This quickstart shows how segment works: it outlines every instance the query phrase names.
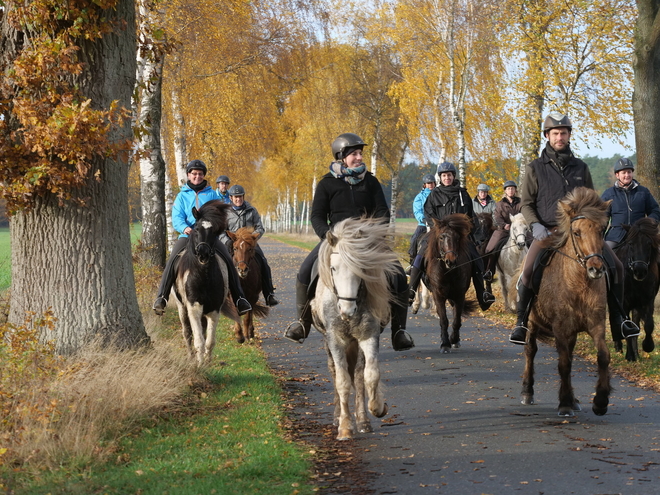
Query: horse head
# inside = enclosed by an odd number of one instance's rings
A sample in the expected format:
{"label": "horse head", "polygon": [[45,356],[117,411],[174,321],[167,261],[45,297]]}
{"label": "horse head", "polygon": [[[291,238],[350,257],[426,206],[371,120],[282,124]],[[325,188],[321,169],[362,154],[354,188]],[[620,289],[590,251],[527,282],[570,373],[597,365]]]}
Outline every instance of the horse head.
{"label": "horse head", "polygon": [[253,257],[259,234],[251,227],[242,227],[235,233],[230,231],[226,231],[233,244],[233,255],[234,263],[240,278],[245,279],[249,272],[249,264]]}
{"label": "horse head", "polygon": [[626,235],[621,245],[619,245],[627,251],[627,256],[625,256],[626,269],[630,271],[636,281],[644,281],[648,275],[651,263],[656,263],[658,258],[658,250],[660,246],[660,234],[658,231],[658,223],[654,220],[647,217],[638,220],[633,226],[623,225],[623,227],[626,231]]}
{"label": "horse head", "polygon": [[514,240],[515,244],[519,250],[525,249],[526,244],[526,240],[529,229],[529,227],[522,214],[523,213],[519,213],[510,217],[511,222],[510,231],[510,237]]}
{"label": "horse head", "polygon": [[219,200],[213,200],[206,203],[198,209],[194,206],[192,211],[193,215],[196,220],[195,226],[189,236],[189,245],[192,249],[199,263],[204,265],[214,258],[215,252],[214,245],[220,232],[226,228],[227,221],[226,221],[228,205]]}
{"label": "horse head", "polygon": [[437,247],[437,258],[442,261],[447,269],[451,269],[455,267],[461,252],[464,250],[467,236],[471,228],[471,224],[468,217],[462,214],[454,214],[446,217],[439,221],[434,219],[434,233],[431,237]]}
{"label": "horse head", "polygon": [[578,187],[569,193],[558,203],[558,214],[559,222],[557,239],[564,244],[568,245],[577,262],[586,269],[588,277],[592,279],[599,279],[604,275],[608,267],[602,255],[604,242],[603,234],[608,221],[607,212],[610,202],[603,202],[594,190],[582,187]]}
{"label": "horse head", "polygon": [[357,309],[358,294],[362,284],[359,276],[353,271],[348,263],[344,262],[343,258],[337,246],[340,239],[331,232],[327,232],[326,239],[329,244],[333,249],[330,255],[330,272],[332,280],[332,288],[337,300],[337,309],[342,320],[348,320],[356,313]]}

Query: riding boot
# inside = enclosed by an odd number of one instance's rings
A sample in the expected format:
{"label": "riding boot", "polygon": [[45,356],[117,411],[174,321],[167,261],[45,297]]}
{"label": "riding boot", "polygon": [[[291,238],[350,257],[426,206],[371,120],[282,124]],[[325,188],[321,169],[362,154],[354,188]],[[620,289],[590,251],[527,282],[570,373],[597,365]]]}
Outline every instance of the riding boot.
{"label": "riding boot", "polygon": [[528,330],[527,323],[533,300],[535,296],[533,289],[527,288],[520,280],[518,287],[517,316],[517,322],[509,338],[510,342],[521,345],[526,345],[526,338]]}
{"label": "riding boot", "polygon": [[484,270],[483,277],[484,281],[488,282],[492,282],[493,278],[493,271],[491,268],[491,263],[492,255],[488,254],[487,253],[484,257],[485,261],[484,263],[485,267],[485,272]]}
{"label": "riding boot", "polygon": [[640,335],[640,329],[625,313],[622,302],[623,300],[623,283],[611,283],[607,295],[607,300],[609,312],[609,317],[612,336],[614,340],[620,340],[623,338],[635,337]]}
{"label": "riding boot", "polygon": [[308,296],[309,285],[301,283],[296,277],[296,299],[297,315],[298,319],[290,324],[285,331],[284,337],[294,342],[302,344],[309,334],[311,326],[313,322],[310,302]]}
{"label": "riding boot", "polygon": [[160,316],[164,313],[175,278],[175,264],[179,254],[183,251],[187,245],[188,237],[180,237],[174,245],[171,253],[163,272],[158,292],[158,295],[153,305],[153,309],[156,315]]}
{"label": "riding boot", "polygon": [[423,272],[421,269],[416,267],[417,266],[412,265],[410,272],[410,276],[408,296],[408,304],[412,305],[415,299],[417,290],[419,286]]}
{"label": "riding boot", "polygon": [[495,302],[495,297],[489,291],[485,290],[483,274],[484,269],[482,260],[479,256],[476,247],[473,243],[469,243],[469,254],[472,261],[472,280],[475,290],[478,302],[482,310],[485,311]]}
{"label": "riding boot", "polygon": [[218,241],[214,245],[217,255],[218,253],[227,266],[228,276],[228,284],[232,299],[238,311],[238,315],[242,315],[252,310],[252,307],[245,297],[242,287],[239,281],[239,277],[228,250],[222,242]]}
{"label": "riding boot", "polygon": [[262,292],[267,305],[271,307],[280,303],[276,298],[274,294],[275,289],[272,282],[272,276],[270,268],[265,257],[255,253],[258,261],[260,265],[262,276]]}
{"label": "riding boot", "polygon": [[403,351],[411,349],[415,346],[414,342],[410,334],[405,331],[407,319],[408,306],[405,304],[407,292],[403,292],[397,295],[397,299],[391,303],[391,318],[392,346],[395,351]]}

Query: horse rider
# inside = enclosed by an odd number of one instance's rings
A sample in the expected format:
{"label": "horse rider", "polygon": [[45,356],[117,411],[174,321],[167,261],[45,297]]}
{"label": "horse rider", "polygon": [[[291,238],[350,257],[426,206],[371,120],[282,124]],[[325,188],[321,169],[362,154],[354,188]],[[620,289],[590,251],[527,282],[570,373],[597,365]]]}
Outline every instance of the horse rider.
{"label": "horse rider", "polygon": [[614,166],[614,173],[617,180],[613,186],[604,191],[602,195],[603,201],[612,200],[609,211],[610,223],[605,236],[606,243],[614,249],[622,240],[626,233],[622,225],[633,225],[639,218],[650,217],[660,222],[660,206],[649,190],[633,178],[634,166],[631,160],[627,158],[620,158]]}
{"label": "horse rider", "polygon": [[521,209],[521,199],[517,195],[517,184],[511,180],[507,180],[503,186],[505,195],[496,205],[494,216],[494,220],[497,230],[492,234],[485,251],[485,264],[486,270],[483,277],[487,281],[491,281],[495,270],[501,249],[507,241],[510,234],[511,222],[510,217],[519,213]]}
{"label": "horse rider", "polygon": [[[532,285],[532,272],[536,259],[546,251],[538,243],[549,236],[557,224],[556,215],[557,204],[567,193],[580,186],[593,188],[593,181],[587,164],[574,156],[570,148],[570,139],[572,131],[572,124],[568,116],[553,111],[544,119],[543,132],[547,142],[540,156],[527,165],[521,189],[521,211],[532,231],[533,239],[526,257],[518,287],[517,321],[509,339],[511,343],[526,345],[527,322],[535,294]],[[612,273],[608,287],[608,305],[612,328],[621,327],[614,334],[622,333],[625,338],[639,335],[639,329],[624,313],[622,304],[623,296],[623,266],[607,243],[603,244],[603,255]]]}
{"label": "horse rider", "polygon": [[[182,186],[175,199],[172,209],[172,225],[180,235],[173,247],[162,275],[157,297],[152,308],[157,315],[162,315],[166,307],[175,277],[175,261],[181,252],[186,248],[188,241],[188,236],[192,231],[196,221],[192,212],[193,207],[199,208],[208,201],[219,199],[217,192],[206,182],[205,177],[208,167],[200,160],[196,159],[189,162],[186,167],[187,177],[187,183]],[[235,305],[240,315],[245,314],[253,308],[244,296],[233,261],[225,245],[218,239],[214,245],[215,251],[227,265],[229,288]]]}
{"label": "horse rider", "polygon": [[[489,194],[490,188],[487,184],[482,183],[477,186],[477,193],[473,200],[473,208],[474,216],[484,213],[488,213],[493,217],[496,206],[496,203]],[[489,234],[483,231],[480,223],[475,222],[475,228],[473,234],[477,247],[481,246],[489,238]]]}
{"label": "horse rider", "polygon": [[[424,205],[426,221],[429,225],[433,225],[433,219],[442,220],[445,216],[456,213],[463,213],[473,220],[473,203],[466,189],[462,187],[456,177],[457,172],[453,163],[443,162],[438,166],[436,176],[440,185],[431,191]],[[495,300],[494,296],[484,288],[483,274],[484,270],[483,263],[477,251],[474,239],[472,238],[467,241],[472,268],[472,279],[479,304],[482,310],[487,310]],[[424,256],[427,244],[426,236],[420,243],[418,253],[412,267],[410,277],[409,304],[412,304],[424,270]]]}
{"label": "horse rider", "polygon": [[[367,169],[362,160],[365,143],[358,135],[351,133],[343,133],[336,138],[331,146],[334,160],[330,165],[330,170],[318,183],[314,196],[311,212],[311,221],[315,232],[321,240],[302,263],[297,278],[296,287],[297,319],[288,326],[284,336],[291,341],[302,343],[309,333],[312,322],[311,308],[309,302],[313,296],[316,280],[312,280],[312,269],[317,258],[321,243],[325,241],[326,234],[336,223],[348,218],[358,218],[364,215],[382,218],[383,222],[389,222],[390,212],[380,183]],[[390,281],[390,290],[396,295],[391,307],[392,345],[395,351],[404,351],[414,347],[413,338],[405,331],[407,318],[407,281],[403,267],[399,265],[399,272],[395,280]]]}
{"label": "horse rider", "polygon": [[[239,229],[243,227],[252,227],[259,236],[259,240],[265,231],[259,214],[256,208],[244,199],[245,193],[244,187],[240,185],[234,185],[228,191],[231,201],[232,207],[229,211],[228,216],[228,225],[227,230],[235,233]],[[272,307],[279,303],[274,294],[274,288],[272,282],[272,276],[270,267],[260,246],[256,243],[255,248],[255,256],[260,266],[262,277],[262,291],[267,305]],[[223,231],[220,238],[230,252],[233,252],[233,243],[230,237]]]}
{"label": "horse rider", "polygon": [[413,213],[418,223],[417,227],[410,240],[410,247],[408,252],[410,257],[410,266],[412,266],[417,254],[417,246],[419,237],[427,232],[427,226],[425,221],[424,208],[423,210],[424,204],[432,189],[435,188],[436,184],[435,176],[432,174],[425,174],[422,179],[423,184],[422,189],[415,197],[413,203]]}
{"label": "horse rider", "polygon": [[216,191],[219,197],[219,199],[223,200],[226,204],[232,204],[229,196],[228,189],[230,182],[229,176],[224,175],[219,175],[216,181]]}

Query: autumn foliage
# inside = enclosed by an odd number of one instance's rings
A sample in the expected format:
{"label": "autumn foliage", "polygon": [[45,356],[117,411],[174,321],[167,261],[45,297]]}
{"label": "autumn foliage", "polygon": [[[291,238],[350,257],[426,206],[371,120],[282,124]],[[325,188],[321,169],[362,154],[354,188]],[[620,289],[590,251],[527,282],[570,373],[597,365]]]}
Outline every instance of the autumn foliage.
{"label": "autumn foliage", "polygon": [[[30,206],[35,196],[54,195],[61,202],[73,198],[72,190],[86,184],[91,178],[99,179],[98,173],[91,167],[95,156],[108,157],[127,147],[127,142],[111,142],[110,132],[128,117],[128,112],[114,103],[107,109],[95,109],[90,99],[83,97],[79,81],[86,65],[80,56],[80,44],[92,42],[120,26],[115,26],[103,17],[103,11],[114,6],[117,0],[100,0],[93,2],[73,0],[64,3],[57,0],[40,0],[29,2],[5,2],[2,23],[5,36],[19,38],[20,49],[14,53],[3,53],[0,67],[5,76],[0,84],[0,170],[1,194],[6,199],[9,213]],[[85,198],[74,198],[81,202]]]}

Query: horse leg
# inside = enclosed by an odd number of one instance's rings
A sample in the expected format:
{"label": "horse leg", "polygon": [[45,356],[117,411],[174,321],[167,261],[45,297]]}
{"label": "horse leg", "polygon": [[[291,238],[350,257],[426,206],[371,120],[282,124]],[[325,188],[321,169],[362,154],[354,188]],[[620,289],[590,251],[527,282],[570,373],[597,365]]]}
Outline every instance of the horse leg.
{"label": "horse leg", "polygon": [[234,332],[236,341],[240,344],[244,343],[245,341],[245,336],[243,330],[243,325],[242,323],[244,316],[240,316],[238,322],[237,320],[234,324]]}
{"label": "horse leg", "polygon": [[[639,356],[638,345],[638,337],[629,337],[625,339],[626,341],[626,353],[625,357],[627,361],[632,362],[636,362]],[[632,319],[639,327],[640,321],[640,314],[639,310],[635,309],[632,312]]]}
{"label": "horse leg", "polygon": [[326,348],[328,368],[330,372],[333,385],[334,402],[333,421],[333,426],[338,427],[339,425],[339,420],[341,409],[341,405],[339,396],[336,385],[336,374],[335,363],[332,354],[326,340]]}
{"label": "horse leg", "polygon": [[464,302],[464,298],[461,300],[455,300],[453,309],[454,315],[452,325],[452,333],[450,339],[451,344],[453,348],[460,348],[460,329],[462,325],[462,313]]}
{"label": "horse leg", "polygon": [[180,319],[182,326],[182,334],[191,359],[194,358],[194,352],[192,334],[192,330],[187,310],[185,304],[179,304],[179,313]]}
{"label": "horse leg", "polygon": [[423,282],[418,289],[415,296],[415,299],[411,307],[412,314],[417,314],[421,304],[422,304],[422,298]]}
{"label": "horse leg", "polygon": [[574,417],[574,410],[580,410],[573,391],[571,378],[572,364],[572,356],[576,341],[577,333],[567,335],[567,339],[555,338],[555,345],[559,356],[558,363],[558,370],[560,377],[559,404],[558,409],[558,415],[564,417]]}
{"label": "horse leg", "polygon": [[538,350],[538,346],[536,336],[536,332],[530,329],[527,344],[524,349],[525,353],[525,365],[522,378],[521,405],[534,405],[534,385],[535,381],[534,374],[535,373],[534,362],[535,356]]}
{"label": "horse leg", "polygon": [[653,308],[653,302],[649,303],[651,304],[645,306],[643,313],[643,317],[645,336],[643,340],[642,347],[645,352],[649,353],[653,351],[655,347],[652,334],[654,329]]}
{"label": "horse leg", "polygon": [[219,316],[218,312],[214,312],[206,316],[205,341],[205,362],[206,364],[210,363],[215,345],[216,341],[216,329],[217,323]]}
{"label": "horse leg", "polygon": [[203,308],[199,303],[195,303],[189,310],[189,314],[192,333],[194,350],[198,365],[201,366],[204,364],[205,350],[204,325],[205,325],[203,312]]}
{"label": "horse leg", "polygon": [[254,340],[254,328],[253,313],[254,312],[250,311],[244,315],[244,327],[246,328],[247,338],[250,341]]}
{"label": "horse leg", "polygon": [[[365,384],[364,380],[365,362],[364,352],[358,347],[350,350],[357,354],[352,372],[353,385],[355,392],[355,414],[357,426],[357,431],[361,433],[367,433],[373,431],[367,414],[367,410],[365,405],[366,401]],[[351,364],[352,358],[349,362],[349,367]],[[351,372],[350,367],[348,372]]]}
{"label": "horse leg", "polygon": [[350,412],[349,399],[351,388],[351,377],[348,370],[348,364],[346,360],[346,356],[342,349],[335,343],[331,351],[334,360],[335,372],[335,386],[338,396],[340,408],[338,431],[337,440],[348,440],[353,438],[353,426]]}
{"label": "horse leg", "polygon": [[366,340],[360,342],[360,347],[364,356],[364,385],[366,389],[369,400],[368,409],[374,416],[379,418],[384,416],[388,412],[388,407],[384,400],[380,384],[380,375],[378,357],[379,339],[378,334]]}
{"label": "horse leg", "polygon": [[435,300],[436,304],[436,308],[437,314],[440,320],[441,340],[441,353],[450,353],[451,345],[449,340],[448,331],[449,322],[446,311],[446,300],[441,300],[443,299],[439,298]]}
{"label": "horse leg", "polygon": [[610,354],[605,339],[606,330],[604,325],[599,326],[594,333],[593,338],[594,344],[597,350],[598,378],[596,386],[596,393],[593,400],[592,410],[597,415],[604,415],[607,411],[611,389],[609,369],[610,359]]}

